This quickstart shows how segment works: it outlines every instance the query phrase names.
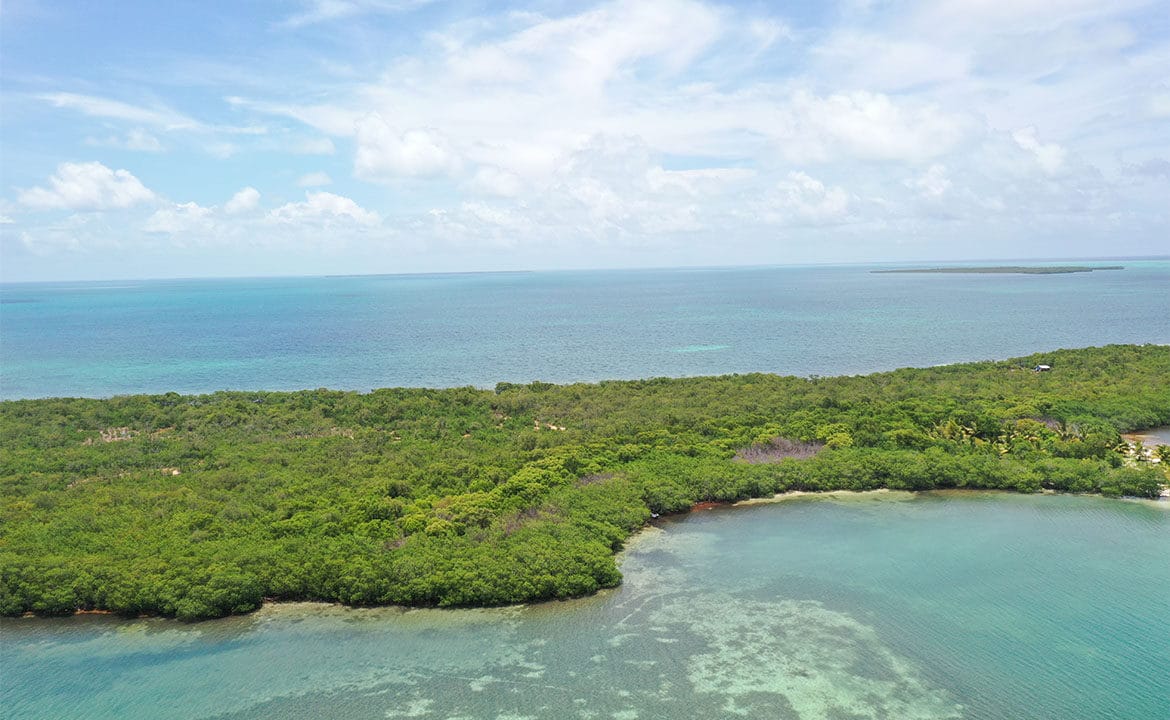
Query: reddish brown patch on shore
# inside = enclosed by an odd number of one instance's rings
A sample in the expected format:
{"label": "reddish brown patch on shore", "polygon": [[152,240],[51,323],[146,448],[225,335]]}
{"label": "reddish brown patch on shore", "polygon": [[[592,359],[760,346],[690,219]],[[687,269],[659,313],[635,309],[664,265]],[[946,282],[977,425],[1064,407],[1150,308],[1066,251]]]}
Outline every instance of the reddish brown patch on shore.
{"label": "reddish brown patch on shore", "polygon": [[815,441],[802,441],[781,437],[776,437],[766,442],[754,444],[746,448],[739,449],[735,456],[736,460],[752,464],[776,463],[788,458],[799,459],[805,459],[813,457],[826,447],[823,442]]}
{"label": "reddish brown patch on shore", "polygon": [[703,511],[723,507],[725,503],[710,501],[702,501],[694,504],[691,509],[691,512]]}

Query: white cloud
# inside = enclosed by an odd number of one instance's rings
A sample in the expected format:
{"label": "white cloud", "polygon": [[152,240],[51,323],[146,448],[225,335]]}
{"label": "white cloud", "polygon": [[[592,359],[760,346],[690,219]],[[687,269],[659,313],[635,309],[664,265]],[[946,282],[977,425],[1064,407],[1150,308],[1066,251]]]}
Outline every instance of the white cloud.
{"label": "white cloud", "polygon": [[693,197],[709,197],[714,193],[723,192],[728,186],[741,186],[757,178],[757,171],[747,168],[726,168],[722,167],[687,170],[665,170],[660,167],[654,167],[648,171],[647,180],[651,189],[657,192],[669,189],[678,189]]}
{"label": "white cloud", "polygon": [[1150,116],[1156,119],[1170,118],[1170,92],[1161,92],[1153,94],[1149,98],[1148,105]]}
{"label": "white cloud", "polygon": [[758,17],[750,20],[747,24],[748,35],[759,43],[755,49],[757,53],[767,49],[780,40],[794,40],[797,36],[788,24],[773,18],[764,18]]}
{"label": "white cloud", "polygon": [[390,177],[422,177],[435,176],[454,171],[460,162],[441,133],[427,129],[414,129],[400,132],[390,127],[379,115],[371,114],[362,119],[357,126],[357,149],[354,166],[356,176],[366,179],[384,179]]}
{"label": "white cloud", "polygon": [[231,142],[222,141],[209,143],[204,146],[204,150],[210,155],[218,159],[228,159],[235,155],[240,149],[238,145]]}
{"label": "white cloud", "polygon": [[328,174],[323,172],[315,172],[303,175],[298,179],[297,184],[300,187],[316,187],[329,185],[333,182]]}
{"label": "white cloud", "polygon": [[826,42],[814,49],[814,55],[821,63],[821,71],[837,77],[848,87],[870,90],[893,91],[929,84],[964,79],[970,71],[971,59],[964,49],[916,39],[893,39],[887,35],[846,30],[830,37]]}
{"label": "white cloud", "polygon": [[946,194],[952,184],[947,177],[947,170],[945,166],[937,163],[932,165],[920,176],[906,182],[907,187],[917,190],[923,198],[939,198]]}
{"label": "white cloud", "polygon": [[1043,171],[1050,176],[1059,172],[1064,167],[1066,150],[1056,143],[1044,143],[1040,142],[1036,128],[1029,127],[1014,131],[1011,136],[1019,146],[1032,154]]}
{"label": "white cloud", "polygon": [[168,108],[145,108],[114,100],[94,96],[72,93],[59,92],[39,95],[40,99],[50,103],[56,107],[73,109],[89,116],[122,120],[147,125],[151,125],[165,130],[192,129],[200,127],[200,123],[180,113]]}
{"label": "white cloud", "polygon": [[63,163],[49,179],[49,188],[37,187],[21,191],[18,196],[18,202],[27,207],[34,209],[100,210],[115,208],[127,208],[137,204],[151,202],[156,196],[126,169],[113,170],[98,162],[83,163]]}
{"label": "white cloud", "polygon": [[777,184],[777,191],[772,197],[775,211],[769,215],[771,221],[789,222],[793,220],[815,224],[839,222],[848,216],[850,201],[849,194],[840,186],[827,186],[822,182],[802,172],[790,172],[786,179]]}
{"label": "white cloud", "polygon": [[61,254],[118,252],[130,245],[126,239],[134,234],[133,228],[121,222],[117,223],[118,233],[110,232],[110,224],[98,213],[74,213],[47,223],[37,223],[20,232],[18,237],[22,247],[35,256],[50,257]]}
{"label": "white cloud", "polygon": [[515,197],[519,195],[524,183],[518,175],[495,166],[482,166],[477,171],[470,184],[474,190],[480,193],[502,197]]}
{"label": "white cloud", "polygon": [[0,214],[0,225],[5,224],[13,224],[16,222],[12,218],[6,215]]}
{"label": "white cloud", "polygon": [[1073,21],[1080,22],[1094,21],[1122,10],[1145,4],[1143,0],[1114,0],[1109,3],[1102,3],[1097,0],[1014,0],[1008,3],[997,0],[941,0],[913,6],[918,10],[914,19],[916,26],[929,33],[975,33],[989,29],[997,30],[1007,28],[1018,34],[1048,30]]}
{"label": "white cloud", "polygon": [[[263,211],[255,189],[209,210],[162,202],[126,217],[126,226],[163,228],[204,219],[216,236],[289,248],[355,245],[399,231],[396,248],[413,242],[421,256],[468,259],[473,249],[509,249],[516,265],[576,255],[587,259],[654,248],[705,262],[782,261],[805,252],[809,259],[844,259],[846,245],[815,242],[807,252],[791,247],[797,237],[852,237],[852,248],[903,253],[907,237],[997,238],[1012,224],[1054,238],[1054,227],[1091,228],[1096,216],[1127,219],[1136,228],[1165,228],[1165,160],[1170,154],[1164,119],[1170,115],[1170,39],[1149,29],[1158,6],[1149,0],[1048,0],[875,3],[850,0],[825,12],[802,13],[782,4],[657,0],[540,4],[539,12],[494,10],[467,17],[461,5],[392,19],[359,16],[402,11],[407,6],[374,0],[304,0],[283,25],[314,39],[323,31],[344,42],[288,44],[289,34],[266,27],[252,50],[256,64],[196,77],[216,102],[197,104],[140,71],[139,106],[98,96],[120,96],[105,80],[89,82],[93,94],[53,93],[29,96],[89,118],[61,147],[91,135],[103,147],[202,151],[191,178],[214,177],[225,169],[212,158],[252,151],[258,173],[293,178],[318,165],[290,155],[350,154],[354,179],[389,185],[352,191],[363,203],[325,192]],[[1,209],[38,237],[50,237],[22,214],[31,207],[115,206],[43,183]],[[313,172],[296,181],[304,187],[320,188],[329,177]],[[193,241],[191,229],[184,238],[145,237],[153,243]],[[198,107],[199,121],[174,110]],[[1037,254],[1060,255],[1061,246],[1036,250]],[[715,249],[740,244],[740,255]]]}
{"label": "white cloud", "polygon": [[381,222],[378,214],[364,209],[350,198],[326,192],[308,192],[304,202],[286,204],[269,212],[268,219],[275,223],[298,224],[302,223],[342,221],[350,222],[365,226],[373,226]]}
{"label": "white cloud", "polygon": [[477,227],[479,237],[490,236],[499,244],[514,246],[526,235],[536,229],[531,217],[526,213],[513,208],[499,207],[480,202],[465,202],[460,206],[461,213]]}
{"label": "white cloud", "polygon": [[304,9],[281,21],[280,26],[290,29],[296,29],[311,25],[341,20],[367,14],[385,14],[401,12],[428,4],[434,0],[401,0],[397,1],[375,0],[305,0],[301,3]]}
{"label": "white cloud", "polygon": [[247,212],[256,208],[260,199],[260,193],[255,188],[248,186],[236,192],[227,202],[224,207],[225,211],[230,214],[238,214]]}
{"label": "white cloud", "polygon": [[213,210],[199,205],[193,202],[176,204],[156,210],[143,225],[143,231],[151,233],[166,233],[171,234],[209,229]]}
{"label": "white cloud", "polygon": [[[41,94],[34,97],[56,107],[74,110],[90,117],[136,124],[122,136],[116,135],[101,138],[89,137],[86,142],[91,145],[115,147],[130,150],[156,152],[163,149],[161,142],[142,126],[146,126],[165,133],[185,133],[200,136],[203,150],[213,157],[224,159],[238,153],[239,145],[222,137],[254,137],[266,135],[269,128],[256,124],[240,125],[203,123],[166,106],[144,107],[103,97],[74,93],[58,92]],[[318,141],[315,149],[319,154],[326,151],[325,146]],[[308,143],[309,149],[313,149],[313,143]]]}
{"label": "white cloud", "polygon": [[607,84],[628,72],[639,62],[649,61],[666,72],[679,72],[719,36],[725,26],[721,12],[709,5],[689,0],[643,0],[639,2],[608,2],[576,14],[558,18],[531,15],[529,23],[501,39],[495,37],[483,42],[468,41],[451,33],[438,37],[448,54],[442,70],[461,82],[484,83],[535,83],[539,89],[569,91],[586,98],[595,97]]}
{"label": "white cloud", "polygon": [[135,128],[120,136],[114,135],[103,138],[87,138],[86,143],[93,146],[106,147],[111,147],[128,150],[144,152],[160,152],[165,149],[158,138],[141,128]]}
{"label": "white cloud", "polygon": [[792,99],[792,134],[780,131],[777,139],[790,142],[783,147],[783,153],[795,160],[808,159],[835,160],[878,160],[916,163],[938,157],[950,151],[972,131],[971,125],[965,118],[931,104],[900,102],[884,94],[859,91],[820,97],[799,91]]}
{"label": "white cloud", "polygon": [[335,146],[331,139],[326,137],[305,139],[293,144],[292,150],[298,154],[309,155],[332,155],[336,151]]}
{"label": "white cloud", "polygon": [[359,4],[346,0],[313,0],[305,4],[305,9],[285,19],[281,24],[289,28],[297,28],[307,25],[348,17],[358,12]]}
{"label": "white cloud", "polygon": [[1142,178],[1170,180],[1170,161],[1162,158],[1153,158],[1141,163],[1127,166],[1126,171],[1130,174]]}
{"label": "white cloud", "polygon": [[354,135],[356,122],[363,115],[362,111],[332,104],[300,105],[284,103],[257,101],[239,96],[229,96],[224,99],[230,106],[265,114],[288,117],[329,135],[340,137],[348,137]]}

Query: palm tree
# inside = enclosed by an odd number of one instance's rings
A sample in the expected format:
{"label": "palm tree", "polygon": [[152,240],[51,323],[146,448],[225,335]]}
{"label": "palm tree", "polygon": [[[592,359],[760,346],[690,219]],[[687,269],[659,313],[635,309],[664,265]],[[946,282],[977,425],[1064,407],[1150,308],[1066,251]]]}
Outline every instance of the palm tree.
{"label": "palm tree", "polygon": [[1154,450],[1154,453],[1161,463],[1170,465],[1170,445],[1164,444],[1158,444]]}

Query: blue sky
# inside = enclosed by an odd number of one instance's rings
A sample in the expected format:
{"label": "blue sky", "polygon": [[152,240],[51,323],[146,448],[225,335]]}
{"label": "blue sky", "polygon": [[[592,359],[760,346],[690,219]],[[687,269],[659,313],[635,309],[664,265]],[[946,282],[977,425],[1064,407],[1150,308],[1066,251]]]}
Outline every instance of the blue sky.
{"label": "blue sky", "polygon": [[1170,14],[1163,0],[982,0],[707,3],[689,0],[503,3],[354,0],[111,3],[3,0],[0,17],[0,279],[21,280],[403,272],[602,267],[1116,256],[1170,253]]}

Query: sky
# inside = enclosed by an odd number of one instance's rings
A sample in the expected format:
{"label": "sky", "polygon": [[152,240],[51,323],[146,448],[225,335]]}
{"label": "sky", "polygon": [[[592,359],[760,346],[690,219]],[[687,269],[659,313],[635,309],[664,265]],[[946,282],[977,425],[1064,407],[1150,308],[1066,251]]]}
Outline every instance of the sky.
{"label": "sky", "polygon": [[724,3],[691,0],[478,2],[408,0],[90,1],[1,0],[0,9],[0,279],[7,281],[328,274],[1140,256],[1170,254],[1170,8],[1165,0],[866,0]]}

